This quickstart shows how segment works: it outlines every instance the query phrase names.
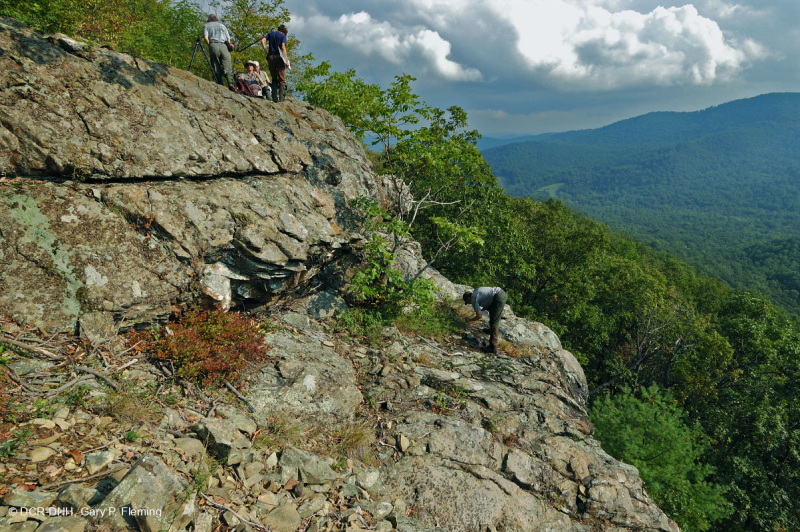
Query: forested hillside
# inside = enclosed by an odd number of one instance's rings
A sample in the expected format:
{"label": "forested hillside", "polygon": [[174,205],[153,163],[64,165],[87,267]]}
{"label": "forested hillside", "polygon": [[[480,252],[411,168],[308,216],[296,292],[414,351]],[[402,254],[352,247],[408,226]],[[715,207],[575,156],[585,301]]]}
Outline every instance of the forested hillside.
{"label": "forested hillside", "polygon": [[506,192],[512,195],[562,199],[574,208],[657,249],[667,251],[738,288],[757,289],[788,310],[800,313],[800,286],[797,275],[800,257],[796,243],[800,230],[800,94],[769,94],[692,113],[652,113],[598,129],[549,135],[529,141],[488,149],[482,152]]}

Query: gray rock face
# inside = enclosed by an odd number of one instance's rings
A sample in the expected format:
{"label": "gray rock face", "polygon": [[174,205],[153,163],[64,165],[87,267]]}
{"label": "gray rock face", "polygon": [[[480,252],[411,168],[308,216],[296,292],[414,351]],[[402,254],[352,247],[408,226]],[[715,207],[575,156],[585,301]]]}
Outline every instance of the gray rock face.
{"label": "gray rock face", "polygon": [[282,478],[300,480],[306,484],[324,484],[332,481],[336,479],[337,475],[330,467],[334,460],[326,460],[312,454],[288,446],[282,453],[280,458],[279,465],[282,471]]}
{"label": "gray rock face", "polygon": [[117,510],[113,513],[107,512],[93,520],[93,525],[113,530],[126,530],[132,525],[146,532],[156,532],[167,527],[174,513],[178,511],[183,501],[187,485],[158,458],[146,455],[137,462],[102,503],[105,508],[113,507]]}
{"label": "gray rock face", "polygon": [[256,417],[264,418],[277,412],[289,413],[298,416],[321,415],[347,419],[354,417],[356,407],[364,400],[356,384],[356,374],[352,365],[336,354],[334,350],[313,338],[295,335],[287,331],[279,331],[266,336],[266,344],[273,346],[270,355],[281,357],[274,365],[264,366],[259,376],[253,381],[248,398],[257,410]]}
{"label": "gray rock face", "polygon": [[[59,35],[48,38],[30,30],[12,26],[6,18],[0,21],[0,48],[7,52],[0,59],[4,90],[0,104],[0,172],[10,176],[72,177],[76,174],[88,177],[136,179],[203,176],[299,173],[313,165],[316,178],[333,183],[344,181],[353,173],[360,173],[365,159],[360,144],[346,133],[343,124],[304,104],[277,106],[236,94],[183,70],[86,45],[77,50]],[[291,228],[302,239],[301,225]]]}
{"label": "gray rock face", "polygon": [[[411,507],[424,510],[422,521],[452,530],[483,531],[489,529],[521,531],[584,531],[587,523],[610,523],[615,527],[654,531],[677,532],[677,527],[649,500],[636,470],[611,458],[591,437],[593,428],[585,412],[586,382],[582,369],[572,355],[560,348],[557,338],[546,327],[514,316],[510,311],[502,326],[518,331],[518,343],[529,348],[531,357],[488,356],[468,350],[458,357],[448,357],[427,345],[404,339],[399,340],[416,377],[380,372],[381,361],[368,371],[375,379],[363,386],[363,393],[392,405],[424,405],[429,411],[400,412],[390,441],[403,453],[381,468],[380,495],[389,499],[400,498]],[[427,360],[425,365],[413,364],[414,360]]]}
{"label": "gray rock face", "polygon": [[[363,241],[346,201],[362,195],[379,201],[388,195],[387,181],[372,174],[360,143],[347,133],[340,120],[298,101],[275,106],[234,94],[187,72],[86,45],[74,46],[64,36],[48,38],[0,18],[0,86],[9,88],[0,92],[0,175],[59,179],[74,178],[100,180],[94,184],[29,183],[24,189],[0,184],[0,306],[11,318],[54,330],[79,328],[93,340],[109,337],[122,317],[129,323],[162,320],[170,313],[171,303],[186,299],[194,288],[225,308],[235,300],[265,301],[314,276],[323,265]],[[184,181],[178,177],[215,178],[210,182]],[[166,181],[141,182],[155,177]]]}
{"label": "gray rock face", "polygon": [[[265,460],[241,432],[256,432],[252,418],[235,409],[217,409],[226,419],[202,419],[193,429],[227,470],[209,478],[209,494],[227,503],[276,530],[293,531],[313,515],[329,520],[327,501],[349,504],[349,531],[379,524],[362,522],[355,505],[374,501],[372,517],[399,531],[576,531],[617,528],[656,532],[677,532],[677,527],[649,499],[636,469],[609,457],[592,438],[593,429],[586,412],[587,385],[581,366],[546,326],[517,317],[509,307],[500,326],[501,337],[527,349],[528,357],[485,356],[457,339],[458,357],[387,328],[382,350],[355,345],[315,323],[346,307],[340,296],[357,260],[351,250],[364,244],[362,230],[347,201],[362,196],[385,202],[390,190],[387,181],[372,174],[360,143],[346,132],[340,120],[298,101],[273,106],[237,95],[185,72],[76,42],[62,35],[46,37],[0,18],[0,176],[22,177],[24,186],[0,182],[0,310],[13,319],[46,329],[78,331],[94,342],[114,334],[121,321],[146,323],[166,319],[173,305],[202,294],[225,308],[239,301],[270,302],[319,275],[328,285],[296,302],[286,320],[292,328],[267,334],[271,360],[252,374],[246,393],[263,428],[273,416],[299,423],[353,423],[358,408],[381,408],[365,430],[374,430],[376,463],[350,465],[348,474],[332,471],[331,460],[287,446]],[[195,530],[213,530],[221,512],[198,514],[184,480],[157,457],[143,456],[101,503],[118,511],[95,518],[89,529],[159,531],[186,527],[193,518]],[[203,456],[201,441],[183,438],[174,442],[176,456],[163,458],[186,476]],[[3,506],[46,506],[57,494],[9,490],[3,496]],[[408,278],[426,263],[414,242],[401,252],[397,265]],[[430,268],[424,273],[438,285],[441,297],[459,299],[464,289]],[[63,491],[57,504],[75,508],[87,494]],[[175,410],[167,412],[164,425],[186,430]],[[107,456],[97,452],[96,468],[105,467]],[[35,528],[39,523],[15,523],[16,529]],[[294,477],[302,482],[287,490],[286,481]],[[69,521],[60,528],[82,527],[82,523]],[[243,507],[257,495],[260,506]],[[321,531],[322,520],[308,528]]]}
{"label": "gray rock face", "polygon": [[232,451],[239,449],[245,449],[250,447],[250,442],[240,433],[235,424],[228,420],[218,419],[204,418],[191,428],[206,445],[210,452],[223,461],[227,460]]}

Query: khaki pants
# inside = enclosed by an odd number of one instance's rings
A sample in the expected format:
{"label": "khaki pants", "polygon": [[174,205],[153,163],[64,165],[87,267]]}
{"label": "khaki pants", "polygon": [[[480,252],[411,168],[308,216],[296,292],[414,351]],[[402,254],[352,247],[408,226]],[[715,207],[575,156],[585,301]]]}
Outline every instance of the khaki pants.
{"label": "khaki pants", "polygon": [[225,43],[210,43],[209,47],[210,55],[210,60],[215,81],[219,84],[224,85],[233,85],[234,81],[233,71],[230,53]]}
{"label": "khaki pants", "polygon": [[495,329],[499,327],[503,310],[508,298],[507,293],[501,289],[494,297],[492,302],[488,309],[490,314],[490,328]]}

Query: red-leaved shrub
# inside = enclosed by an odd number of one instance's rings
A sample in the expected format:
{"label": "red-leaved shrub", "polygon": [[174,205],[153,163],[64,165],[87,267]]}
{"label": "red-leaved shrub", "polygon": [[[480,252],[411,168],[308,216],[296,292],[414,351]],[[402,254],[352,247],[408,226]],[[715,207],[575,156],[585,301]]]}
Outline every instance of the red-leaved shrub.
{"label": "red-leaved shrub", "polygon": [[268,347],[264,345],[262,332],[255,320],[234,312],[227,313],[219,310],[202,310],[186,312],[180,320],[160,329],[136,333],[132,342],[143,340],[143,349],[156,359],[171,360],[178,376],[206,385],[220,385],[225,381],[236,382],[247,365],[260,362],[265,359]]}

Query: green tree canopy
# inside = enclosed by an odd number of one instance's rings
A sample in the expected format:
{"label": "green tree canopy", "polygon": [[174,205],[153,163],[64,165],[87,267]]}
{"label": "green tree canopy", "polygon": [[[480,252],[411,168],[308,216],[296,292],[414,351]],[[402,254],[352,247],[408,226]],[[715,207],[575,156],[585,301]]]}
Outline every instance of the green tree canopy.
{"label": "green tree canopy", "polygon": [[712,466],[702,463],[701,459],[706,448],[706,438],[699,426],[687,424],[685,412],[668,395],[661,392],[656,385],[649,388],[641,388],[636,395],[627,387],[615,396],[606,395],[594,403],[590,415],[596,429],[596,436],[609,454],[638,468],[648,493],[659,506],[678,523],[684,532],[708,531],[712,521],[728,515],[732,510],[724,497],[725,489],[706,480],[715,471]]}

